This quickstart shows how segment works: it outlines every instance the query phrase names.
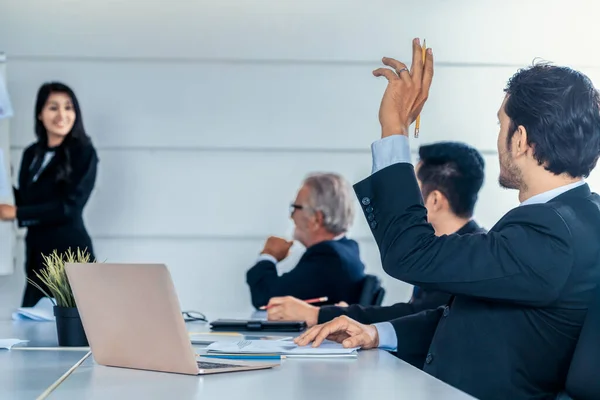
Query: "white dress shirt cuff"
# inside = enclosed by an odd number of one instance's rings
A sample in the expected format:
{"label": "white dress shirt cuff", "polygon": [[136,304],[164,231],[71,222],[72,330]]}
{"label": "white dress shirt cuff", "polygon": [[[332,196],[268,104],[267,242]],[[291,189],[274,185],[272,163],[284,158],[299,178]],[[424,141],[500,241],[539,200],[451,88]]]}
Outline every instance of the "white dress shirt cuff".
{"label": "white dress shirt cuff", "polygon": [[397,351],[397,338],[396,333],[393,326],[390,322],[383,322],[381,323],[375,323],[374,325],[378,332],[379,340],[379,348],[384,350],[391,351]]}
{"label": "white dress shirt cuff", "polygon": [[277,261],[275,257],[269,254],[261,254],[258,258],[256,262],[257,263],[263,261],[269,261],[277,265]]}
{"label": "white dress shirt cuff", "polygon": [[373,165],[372,168],[372,175],[380,170],[397,163],[411,163],[411,158],[409,140],[407,136],[403,135],[392,135],[374,142],[371,145]]}

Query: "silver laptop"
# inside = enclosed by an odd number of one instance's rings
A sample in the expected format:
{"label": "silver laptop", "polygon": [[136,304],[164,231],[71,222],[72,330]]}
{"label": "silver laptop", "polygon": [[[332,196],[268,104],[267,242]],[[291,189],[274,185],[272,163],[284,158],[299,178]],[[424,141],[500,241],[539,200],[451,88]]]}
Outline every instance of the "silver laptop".
{"label": "silver laptop", "polygon": [[197,375],[273,368],[280,364],[238,361],[199,357],[194,351],[182,316],[179,301],[169,272],[165,264],[118,264],[100,263],[76,264],[66,263],[65,268],[94,358],[100,365],[166,372]]}

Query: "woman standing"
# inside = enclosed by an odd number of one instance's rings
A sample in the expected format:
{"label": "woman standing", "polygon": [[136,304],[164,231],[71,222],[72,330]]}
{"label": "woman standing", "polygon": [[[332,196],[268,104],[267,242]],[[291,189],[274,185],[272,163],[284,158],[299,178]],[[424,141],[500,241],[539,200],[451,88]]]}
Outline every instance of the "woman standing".
{"label": "woman standing", "polygon": [[[78,248],[87,250],[93,261],[95,257],[91,240],[83,221],[82,212],[94,187],[98,160],[95,149],[85,131],[78,101],[73,91],[65,84],[53,82],[42,85],[38,92],[35,110],[35,132],[38,140],[24,151],[20,167],[18,183],[19,187],[15,191],[15,206],[0,203],[0,220],[17,220],[19,227],[27,227],[26,246],[26,276],[35,281],[46,290],[46,286],[38,280],[35,272],[44,268],[42,255],[49,255],[55,250],[62,254],[70,248],[74,251]],[[27,282],[22,303],[22,307],[33,307],[44,295],[36,288]]]}

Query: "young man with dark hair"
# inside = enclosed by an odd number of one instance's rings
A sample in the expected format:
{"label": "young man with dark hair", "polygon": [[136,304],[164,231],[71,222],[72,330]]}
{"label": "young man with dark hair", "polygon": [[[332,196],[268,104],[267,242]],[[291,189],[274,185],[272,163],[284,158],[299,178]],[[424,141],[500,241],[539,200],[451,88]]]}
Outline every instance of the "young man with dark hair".
{"label": "young man with dark hair", "polygon": [[[484,180],[484,170],[485,164],[483,158],[477,150],[463,143],[457,142],[442,142],[421,146],[419,150],[419,161],[416,167],[417,180],[422,192],[428,220],[434,228],[436,235],[465,234],[485,232],[472,218],[478,195]],[[445,305],[450,301],[450,294],[437,290],[423,290],[418,286],[414,286],[412,299],[407,303],[398,303],[391,306],[378,306],[364,307],[356,304],[348,307],[333,306],[317,307],[291,296],[270,298],[268,316],[269,320],[305,320],[309,326],[328,321],[338,316],[346,315],[362,323],[368,324],[385,321]]]}

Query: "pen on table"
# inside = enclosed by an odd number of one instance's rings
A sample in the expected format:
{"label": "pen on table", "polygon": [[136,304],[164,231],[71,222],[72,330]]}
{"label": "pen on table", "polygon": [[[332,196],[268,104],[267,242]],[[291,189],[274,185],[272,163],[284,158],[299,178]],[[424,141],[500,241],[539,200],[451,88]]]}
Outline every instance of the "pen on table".
{"label": "pen on table", "polygon": [[[309,304],[316,303],[320,303],[328,301],[328,297],[319,297],[321,298],[317,298],[304,300],[304,302]],[[261,309],[259,310],[267,310],[272,306],[263,306],[259,308]]]}
{"label": "pen on table", "polygon": [[286,358],[285,355],[275,354],[232,354],[216,353],[211,354],[197,354],[198,357],[211,358],[223,359],[242,360],[281,360]]}
{"label": "pen on table", "polygon": [[215,332],[209,331],[207,332],[188,332],[189,335],[209,335],[228,336],[238,336],[240,337],[244,336],[240,333],[234,332]]}
{"label": "pen on table", "polygon": [[[419,114],[417,117],[415,126],[414,137],[417,138],[419,137],[420,123],[420,119],[421,115]],[[423,64],[425,63],[426,55],[426,41],[424,38],[423,42],[422,51],[422,58]]]}

